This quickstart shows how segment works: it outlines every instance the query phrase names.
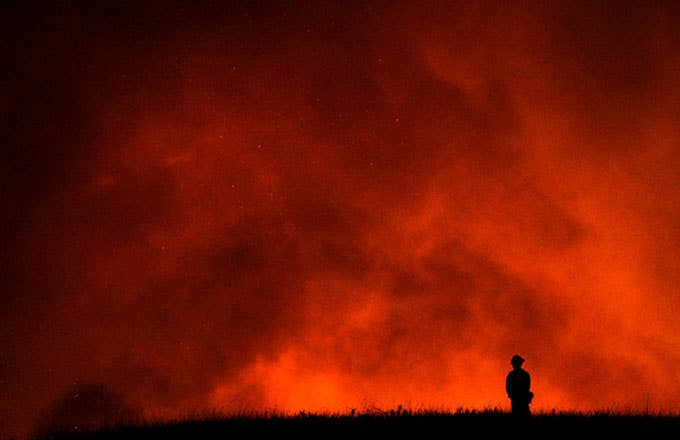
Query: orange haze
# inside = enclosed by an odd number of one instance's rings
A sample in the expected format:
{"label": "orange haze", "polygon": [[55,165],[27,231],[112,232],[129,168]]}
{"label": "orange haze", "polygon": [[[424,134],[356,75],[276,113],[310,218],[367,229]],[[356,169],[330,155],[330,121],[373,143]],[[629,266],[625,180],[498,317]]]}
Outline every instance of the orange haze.
{"label": "orange haze", "polygon": [[512,353],[521,353],[534,380],[534,409],[603,409],[677,411],[680,401],[680,90],[680,11],[676,2],[516,2],[391,2],[243,3],[239,6],[169,7],[166,2],[127,5],[75,2],[43,10],[4,5],[0,24],[7,67],[2,74],[2,268],[0,315],[0,432],[25,434],[67,387],[80,383],[102,383],[148,417],[170,417],[196,410],[344,410],[399,405],[439,408],[509,406],[503,386]]}

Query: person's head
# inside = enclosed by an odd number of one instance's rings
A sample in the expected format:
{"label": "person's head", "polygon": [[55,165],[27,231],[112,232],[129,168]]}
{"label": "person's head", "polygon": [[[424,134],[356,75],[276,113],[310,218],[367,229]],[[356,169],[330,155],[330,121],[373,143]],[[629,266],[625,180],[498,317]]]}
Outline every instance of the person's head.
{"label": "person's head", "polygon": [[511,365],[512,365],[514,369],[520,369],[525,360],[525,359],[520,356],[516,354],[511,358]]}

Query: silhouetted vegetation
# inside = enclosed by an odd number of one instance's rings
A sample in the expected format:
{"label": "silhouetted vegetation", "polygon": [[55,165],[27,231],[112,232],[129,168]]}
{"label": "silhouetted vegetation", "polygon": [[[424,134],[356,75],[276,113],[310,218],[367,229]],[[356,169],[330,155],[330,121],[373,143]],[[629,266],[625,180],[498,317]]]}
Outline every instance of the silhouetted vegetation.
{"label": "silhouetted vegetation", "polygon": [[415,438],[467,437],[484,438],[491,435],[501,438],[561,438],[565,435],[642,436],[657,436],[667,438],[680,434],[680,417],[661,415],[624,415],[604,412],[584,414],[555,412],[535,415],[530,418],[518,418],[495,409],[482,411],[460,409],[454,413],[433,411],[411,411],[400,407],[389,411],[350,412],[343,415],[333,415],[302,412],[292,417],[273,413],[244,416],[199,418],[177,421],[112,427],[86,432],[74,427],[68,432],[54,433],[42,438],[59,439],[140,439],[207,438],[275,438],[325,438],[332,437]]}
{"label": "silhouetted vegetation", "polygon": [[121,395],[109,389],[106,385],[97,383],[76,383],[66,389],[54,403],[41,414],[36,430],[37,436],[44,436],[51,432],[65,432],[77,430],[83,431],[90,431],[95,430],[104,425],[118,425],[137,419],[136,412],[125,401]]}

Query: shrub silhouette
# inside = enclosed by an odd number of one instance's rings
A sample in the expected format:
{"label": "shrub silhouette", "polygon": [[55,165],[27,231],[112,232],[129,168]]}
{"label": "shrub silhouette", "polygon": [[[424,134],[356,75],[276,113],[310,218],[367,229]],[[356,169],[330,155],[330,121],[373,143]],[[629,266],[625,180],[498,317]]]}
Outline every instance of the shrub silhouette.
{"label": "shrub silhouette", "polygon": [[132,422],[135,418],[135,412],[125,401],[121,395],[111,390],[103,384],[93,383],[84,383],[68,387],[61,396],[54,401],[47,411],[43,413],[38,424],[36,435],[43,436],[52,433],[60,433],[84,431],[90,431],[109,426],[113,426]]}

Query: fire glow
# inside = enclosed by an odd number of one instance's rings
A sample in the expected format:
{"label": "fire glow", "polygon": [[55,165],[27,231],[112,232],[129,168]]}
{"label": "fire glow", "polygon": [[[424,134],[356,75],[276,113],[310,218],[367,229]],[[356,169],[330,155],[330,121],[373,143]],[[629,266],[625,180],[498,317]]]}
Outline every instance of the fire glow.
{"label": "fire glow", "polygon": [[[61,9],[44,13],[15,11],[10,48],[18,73],[2,113],[10,129],[3,185],[6,247],[1,256],[6,272],[1,325],[0,431],[20,432],[35,423],[34,408],[47,408],[65,388],[79,381],[105,384],[146,415],[168,417],[196,410],[344,411],[369,407],[509,407],[503,388],[511,354],[521,352],[533,377],[534,410],[607,408],[669,411],[680,405],[678,312],[680,304],[680,43],[677,5],[597,7],[589,3],[518,8],[509,5],[389,4],[354,7],[242,6],[204,11]],[[20,23],[31,22],[29,37]]]}

